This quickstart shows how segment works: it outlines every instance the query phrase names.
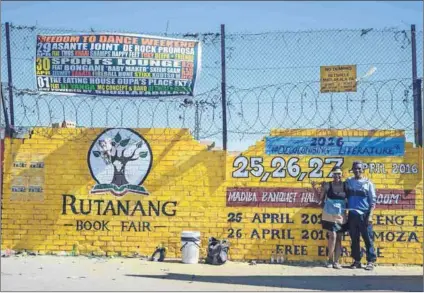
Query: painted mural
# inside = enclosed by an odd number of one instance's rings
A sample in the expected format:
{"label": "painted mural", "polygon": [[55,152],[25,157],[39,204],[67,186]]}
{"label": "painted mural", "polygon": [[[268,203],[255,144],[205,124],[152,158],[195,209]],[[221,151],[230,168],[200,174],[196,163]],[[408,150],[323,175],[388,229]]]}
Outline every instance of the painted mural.
{"label": "painted mural", "polygon": [[[345,179],[353,175],[349,171],[353,161],[360,160],[364,163],[366,176],[375,183],[377,194],[377,207],[374,213],[374,238],[379,264],[422,264],[423,195],[422,186],[422,150],[405,141],[403,131],[318,130],[275,130],[242,153],[232,154],[209,148],[194,140],[187,129],[52,129],[51,137],[47,138],[36,128],[28,139],[6,139],[3,182],[2,249],[25,249],[45,253],[71,252],[77,248],[79,254],[110,255],[150,255],[159,243],[168,248],[167,257],[180,257],[181,231],[200,231],[203,244],[209,237],[226,238],[232,243],[229,256],[232,260],[268,260],[276,253],[283,254],[285,261],[323,261],[328,253],[326,249],[327,234],[321,228],[322,215],[312,184],[330,181],[333,167],[341,167]],[[342,243],[343,262],[350,262],[350,239],[346,232]],[[205,256],[206,251],[204,246],[200,255]]]}

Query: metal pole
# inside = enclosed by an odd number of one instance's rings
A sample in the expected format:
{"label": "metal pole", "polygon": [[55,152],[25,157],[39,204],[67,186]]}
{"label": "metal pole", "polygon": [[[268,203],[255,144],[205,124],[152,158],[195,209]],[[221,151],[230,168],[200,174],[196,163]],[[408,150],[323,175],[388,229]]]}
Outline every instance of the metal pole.
{"label": "metal pole", "polygon": [[417,78],[416,55],[416,40],[415,25],[411,25],[411,39],[412,57],[412,76],[414,82]]}
{"label": "metal pole", "polygon": [[5,22],[6,31],[7,61],[8,81],[9,105],[10,104],[9,108],[10,110],[10,126],[13,132],[14,126],[14,112],[13,93],[12,72],[11,58],[10,39],[10,26],[9,22]]}
{"label": "metal pole", "polygon": [[418,125],[418,145],[422,147],[423,145],[423,104],[421,87],[422,85],[422,79],[417,79],[415,83],[416,85],[417,107],[417,111]]}
{"label": "metal pole", "polygon": [[6,104],[3,93],[3,86],[0,86],[1,93],[0,91],[1,96],[1,100],[3,111],[4,118],[5,120],[6,132],[6,136],[11,137],[10,129],[9,120],[7,113]]}
{"label": "metal pole", "polygon": [[416,46],[416,36],[415,25],[411,25],[411,38],[412,60],[412,81],[413,89],[414,111],[414,138],[416,146],[422,146],[422,132],[423,128],[422,121],[422,108],[420,95],[421,89],[421,81],[418,82],[417,77],[417,69]]}
{"label": "metal pole", "polygon": [[227,151],[227,118],[226,85],[226,75],[225,54],[225,25],[221,23],[221,61],[222,79],[221,83],[222,105],[222,109],[223,131],[223,149]]}
{"label": "metal pole", "polygon": [[196,141],[197,140],[199,140],[200,127],[199,122],[199,104],[197,100],[195,103],[195,130],[194,132]]}

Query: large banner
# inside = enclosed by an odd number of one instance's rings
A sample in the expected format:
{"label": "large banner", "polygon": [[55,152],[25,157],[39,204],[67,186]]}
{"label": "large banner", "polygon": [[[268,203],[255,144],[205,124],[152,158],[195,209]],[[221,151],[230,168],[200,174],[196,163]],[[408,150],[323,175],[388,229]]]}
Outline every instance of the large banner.
{"label": "large banner", "polygon": [[155,97],[166,96],[193,96],[196,79],[200,68],[201,48],[200,41],[140,35],[106,34],[92,34],[88,35],[37,35],[36,72],[37,87],[39,91],[57,93],[108,96],[136,97],[141,96]]}

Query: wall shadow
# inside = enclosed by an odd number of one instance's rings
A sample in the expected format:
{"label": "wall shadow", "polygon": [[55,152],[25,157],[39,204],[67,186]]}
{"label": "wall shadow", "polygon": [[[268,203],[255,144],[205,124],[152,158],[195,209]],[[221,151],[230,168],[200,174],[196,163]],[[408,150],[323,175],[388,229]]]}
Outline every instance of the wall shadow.
{"label": "wall shadow", "polygon": [[166,275],[137,275],[127,274],[124,276],[147,278],[173,280],[193,282],[200,282],[215,283],[237,285],[260,286],[266,287],[283,288],[310,290],[337,291],[347,290],[350,291],[360,291],[364,290],[369,291],[373,290],[392,291],[402,291],[423,292],[423,276],[406,275],[404,276],[378,276],[374,275],[356,276],[201,276],[197,275],[193,278],[193,274],[179,274],[169,273]]}

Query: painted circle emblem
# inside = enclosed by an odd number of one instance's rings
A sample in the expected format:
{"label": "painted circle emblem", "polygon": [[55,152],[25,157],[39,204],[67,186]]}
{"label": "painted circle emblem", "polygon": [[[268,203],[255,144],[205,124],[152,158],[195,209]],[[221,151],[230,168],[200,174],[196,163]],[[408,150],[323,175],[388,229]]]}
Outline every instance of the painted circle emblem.
{"label": "painted circle emblem", "polygon": [[139,134],[132,129],[118,128],[113,129],[107,129],[94,140],[89,150],[87,159],[91,175],[97,183],[93,188],[91,193],[103,193],[110,192],[116,196],[122,196],[128,192],[130,192],[147,195],[149,194],[145,188],[141,185],[144,181],[149,173],[152,163],[152,154],[150,146],[146,140]]}

